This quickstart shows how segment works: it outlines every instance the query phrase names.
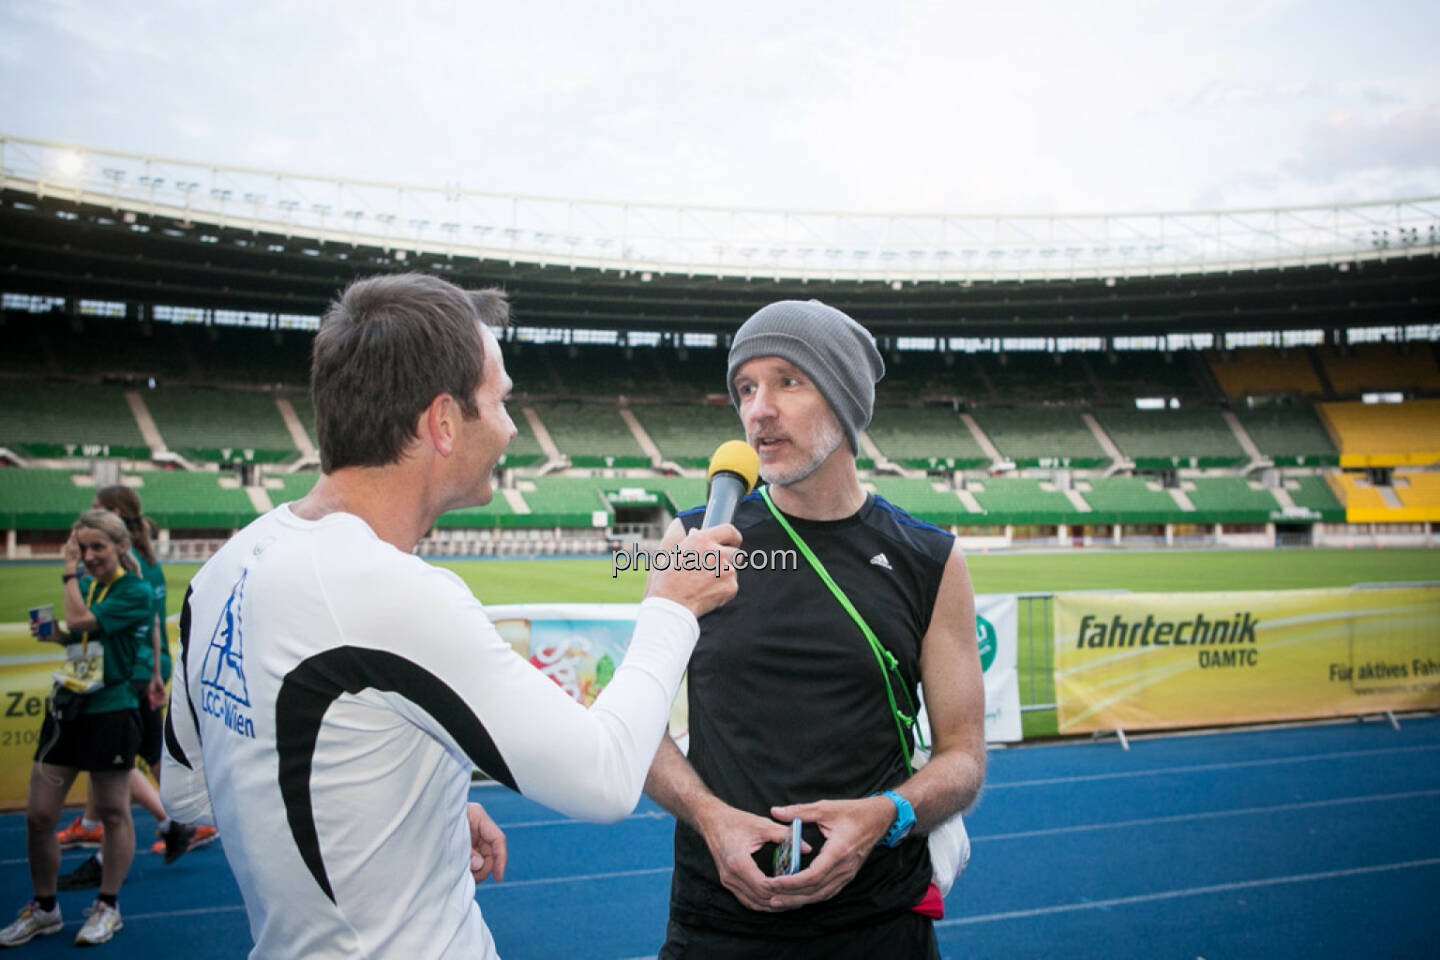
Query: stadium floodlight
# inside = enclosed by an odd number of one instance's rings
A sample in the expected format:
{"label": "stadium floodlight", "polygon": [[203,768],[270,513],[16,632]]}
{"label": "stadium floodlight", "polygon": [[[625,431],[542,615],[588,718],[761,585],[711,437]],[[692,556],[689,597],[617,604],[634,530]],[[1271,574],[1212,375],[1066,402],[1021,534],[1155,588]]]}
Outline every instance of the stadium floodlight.
{"label": "stadium floodlight", "polygon": [[57,171],[64,177],[77,177],[83,172],[85,163],[83,156],[76,152],[67,150],[60,153],[55,160]]}

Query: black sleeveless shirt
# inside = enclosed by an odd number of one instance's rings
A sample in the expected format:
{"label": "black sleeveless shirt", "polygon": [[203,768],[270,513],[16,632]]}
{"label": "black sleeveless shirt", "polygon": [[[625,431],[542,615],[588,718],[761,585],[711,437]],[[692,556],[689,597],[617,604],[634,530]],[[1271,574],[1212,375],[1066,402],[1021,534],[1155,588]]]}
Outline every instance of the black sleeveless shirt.
{"label": "black sleeveless shirt", "polygon": [[[734,521],[748,555],[764,552],[769,568],[740,570],[738,597],[700,620],[701,634],[688,668],[689,760],[710,791],[732,806],[768,818],[771,805],[867,797],[903,782],[907,775],[880,668],[862,633],[797,549],[788,569],[777,569],[771,553],[795,548],[757,493],[740,502]],[[872,494],[854,516],[833,522],[786,517],[898,662],[905,690],[918,703],[919,655],[954,539],[950,533],[916,519]],[[671,900],[672,918],[690,926],[777,937],[801,937],[884,918],[910,909],[923,897],[932,871],[924,837],[911,837],[894,849],[878,845],[849,884],[831,900],[778,914],[751,912],[722,886],[704,838],[684,823],[677,823]],[[804,836],[813,849],[806,866],[824,843],[817,827],[806,823]],[[700,525],[703,508],[679,514],[687,531]],[[763,872],[770,873],[773,844],[756,855]],[[896,703],[908,712],[898,684]]]}

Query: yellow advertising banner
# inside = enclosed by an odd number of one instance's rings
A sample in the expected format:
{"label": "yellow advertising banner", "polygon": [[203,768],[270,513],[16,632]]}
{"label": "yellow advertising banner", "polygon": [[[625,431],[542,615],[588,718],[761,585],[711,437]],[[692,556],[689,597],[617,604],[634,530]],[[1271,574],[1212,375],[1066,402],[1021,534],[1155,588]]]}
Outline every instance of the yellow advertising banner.
{"label": "yellow advertising banner", "polygon": [[1060,733],[1185,727],[1349,715],[1440,707],[1440,586],[1377,589],[1332,589],[1258,592],[1135,594],[1056,594],[1054,602],[1055,683]]}
{"label": "yellow advertising banner", "polygon": [[[30,636],[27,623],[0,623],[0,809],[23,809],[26,804],[30,774],[46,706],[54,680],[52,673],[66,664],[66,649],[57,643],[39,642]],[[88,780],[82,773],[66,799],[73,804],[83,803]],[[177,617],[170,617],[172,656],[178,664]]]}

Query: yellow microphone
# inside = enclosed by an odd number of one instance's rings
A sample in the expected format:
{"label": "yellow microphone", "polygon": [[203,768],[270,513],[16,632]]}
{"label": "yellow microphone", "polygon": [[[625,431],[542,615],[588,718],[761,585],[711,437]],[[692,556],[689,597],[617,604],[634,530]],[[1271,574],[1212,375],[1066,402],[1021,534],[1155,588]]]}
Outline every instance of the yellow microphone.
{"label": "yellow microphone", "polygon": [[701,525],[702,529],[731,522],[738,502],[754,488],[759,474],[759,462],[757,452],[747,443],[738,439],[722,443],[712,456],[707,476],[709,486],[706,509]]}

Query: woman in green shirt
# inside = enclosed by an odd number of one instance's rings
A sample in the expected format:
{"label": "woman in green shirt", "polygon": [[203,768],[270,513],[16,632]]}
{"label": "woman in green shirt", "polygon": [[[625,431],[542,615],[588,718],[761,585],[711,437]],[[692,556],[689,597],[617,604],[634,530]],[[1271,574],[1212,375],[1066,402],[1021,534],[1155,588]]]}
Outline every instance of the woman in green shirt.
{"label": "woman in green shirt", "polygon": [[150,643],[154,618],[152,594],[130,553],[130,537],[122,520],[105,510],[89,510],[79,518],[63,550],[63,606],[71,643],[82,643],[87,655],[101,654],[104,666],[98,677],[76,672],[76,686],[89,685],[67,711],[61,697],[53,696],[43,724],[30,779],[27,807],[27,851],[34,896],[12,924],[0,931],[0,945],[12,946],[61,929],[64,923],[55,896],[60,854],[55,832],[67,793],[80,771],[89,771],[104,832],[104,871],[99,894],[75,941],[80,944],[105,943],[122,926],[116,897],[134,854],[134,830],[130,812],[128,776],[142,734],[133,677],[139,646]]}
{"label": "woman in green shirt", "polygon": [[[151,775],[159,777],[166,695],[165,685],[171,678],[172,666],[166,619],[166,583],[155,553],[140,498],[132,488],[113,484],[96,490],[92,507],[107,510],[121,519],[131,537],[131,554],[152,593],[155,618],[149,643],[140,645],[133,674],[143,732],[137,755],[148,765]],[[155,784],[137,767],[129,775],[131,798],[156,819],[158,841],[151,847],[169,865],[190,849],[214,840],[216,831],[211,826],[193,826],[169,819],[163,807]],[[62,849],[101,846],[104,834],[92,789],[83,813],[56,835]],[[58,890],[71,890],[99,886],[103,875],[103,854],[97,854],[58,879]]]}

